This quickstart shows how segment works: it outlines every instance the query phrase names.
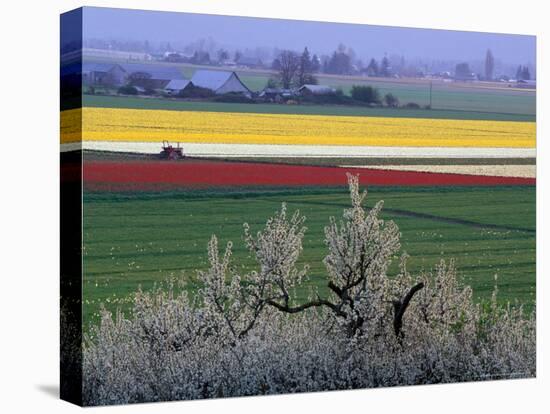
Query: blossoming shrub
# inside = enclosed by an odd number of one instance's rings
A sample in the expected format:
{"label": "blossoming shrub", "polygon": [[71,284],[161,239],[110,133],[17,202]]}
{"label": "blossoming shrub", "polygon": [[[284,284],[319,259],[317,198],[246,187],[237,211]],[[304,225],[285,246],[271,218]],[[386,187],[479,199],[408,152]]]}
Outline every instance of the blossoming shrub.
{"label": "blossoming shrub", "polygon": [[85,341],[83,362],[85,403],[90,405],[332,390],[401,385],[424,384],[535,376],[535,315],[524,315],[521,306],[498,307],[495,292],[490,303],[473,303],[471,288],[460,284],[452,261],[439,263],[433,272],[412,275],[406,270],[407,255],[401,255],[399,274],[391,276],[386,273],[392,259],[400,250],[400,234],[396,223],[380,219],[382,201],[368,212],[362,206],[366,193],[360,194],[358,177],[349,176],[351,204],[339,222],[332,217],[325,231],[328,297],[322,297],[314,290],[306,302],[300,302],[290,293],[307,278],[308,268],[297,268],[305,230],[305,219],[298,211],[289,217],[285,204],[266,224],[263,230],[254,235],[248,225],[244,224],[244,242],[257,262],[257,270],[242,275],[233,264],[231,242],[221,254],[215,235],[208,245],[209,269],[198,273],[202,286],[197,295],[190,295],[184,290],[176,295],[172,285],[149,292],[137,291],[132,317],[102,311],[101,322]]}

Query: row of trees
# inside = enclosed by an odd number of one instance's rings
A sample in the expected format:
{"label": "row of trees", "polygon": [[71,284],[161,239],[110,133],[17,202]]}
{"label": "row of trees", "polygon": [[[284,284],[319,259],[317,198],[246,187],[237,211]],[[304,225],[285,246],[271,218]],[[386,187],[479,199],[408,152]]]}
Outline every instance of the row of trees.
{"label": "row of trees", "polygon": [[[322,60],[322,64],[318,66],[324,73],[333,74],[347,75],[359,72],[367,74],[369,76],[375,76],[388,77],[392,75],[392,70],[390,62],[387,56],[383,57],[380,63],[373,57],[365,68],[362,61],[356,58],[355,53],[352,48],[348,48],[344,45],[340,44],[330,57],[324,57]],[[404,67],[404,58],[401,58],[403,65]]]}
{"label": "row of trees", "polygon": [[[325,56],[321,58],[315,54],[311,56],[307,46],[301,55],[291,50],[282,50],[272,63],[272,68],[278,72],[280,84],[285,88],[307,84],[317,84],[314,74],[321,72],[330,74],[349,75],[357,72],[366,74],[371,77],[390,77],[394,73],[389,59],[385,55],[379,63],[374,57],[365,68],[359,61],[361,67],[357,67],[354,50],[341,44],[329,58]],[[469,79],[475,77],[486,80],[493,80],[495,76],[495,58],[490,48],[486,53],[484,64],[484,74],[474,74],[468,62],[458,63],[455,67],[455,78],[460,79]],[[195,51],[193,55],[188,61],[194,64],[212,64],[209,52]],[[516,72],[516,80],[530,80],[531,76],[528,66],[520,65]],[[231,59],[228,51],[222,48],[216,52],[217,63]],[[234,59],[237,63],[242,56],[241,51],[235,51]]]}
{"label": "row of trees", "polygon": [[322,66],[323,72],[333,74],[351,74],[353,69],[353,62],[355,55],[354,51],[350,48],[346,48],[343,44],[340,44],[337,49],[328,59],[325,59]]}
{"label": "row of trees", "polygon": [[[389,77],[399,72],[407,76],[415,76],[419,72],[406,65],[404,57],[397,59],[394,57],[396,68],[392,68],[392,61],[385,55],[379,62],[374,58],[370,59],[369,63],[365,66],[361,60],[357,58],[353,49],[340,44],[336,50],[329,56],[323,56],[319,57],[315,54],[311,59],[309,56],[309,50],[305,49],[305,59],[307,70],[310,74],[321,72],[330,74],[347,75],[357,73],[361,73],[373,77]],[[466,79],[476,76],[480,79],[491,80],[495,79],[496,62],[492,50],[488,49],[485,56],[484,67],[484,74],[474,74],[468,62],[458,63],[455,68],[455,76],[460,79]],[[528,66],[519,65],[516,74],[516,79],[521,80],[527,80],[531,79],[531,75]],[[279,71],[281,55],[274,61],[273,68]],[[282,53],[287,54],[289,50]],[[299,57],[294,53],[297,59]]]}
{"label": "row of trees", "polygon": [[524,66],[520,65],[517,70],[516,73],[516,79],[519,80],[531,80],[531,77],[530,72],[528,66]]}
{"label": "row of trees", "polygon": [[320,72],[330,74],[348,75],[359,72],[374,76],[388,77],[392,75],[392,69],[389,58],[384,55],[380,63],[373,57],[367,66],[364,66],[361,61],[357,61],[354,50],[341,44],[330,56],[324,56],[320,57],[314,53],[312,57],[307,47],[306,47],[301,55],[289,50],[284,50],[280,52],[273,62],[272,69],[285,72],[284,80],[288,80],[290,74],[301,72],[306,80],[311,80],[312,74]]}
{"label": "row of trees", "polygon": [[367,67],[366,72],[368,76],[376,76],[387,77],[391,76],[391,68],[389,60],[387,57],[383,57],[380,66],[376,60],[376,59],[372,58]]}
{"label": "row of trees", "polygon": [[[277,72],[277,77],[270,82],[269,86],[274,86],[279,85],[287,89],[294,86],[298,87],[305,84],[317,84],[318,81],[314,74],[321,72],[332,74],[348,75],[354,73],[357,69],[353,64],[354,58],[354,54],[353,50],[340,45],[330,58],[324,59],[322,63],[321,60],[315,53],[312,57],[307,47],[305,47],[301,55],[291,50],[282,50],[274,60],[271,67]],[[388,58],[384,57],[380,64],[373,57],[367,67],[362,69],[362,73],[366,73],[370,76],[378,76],[387,77],[391,76],[391,66]]]}

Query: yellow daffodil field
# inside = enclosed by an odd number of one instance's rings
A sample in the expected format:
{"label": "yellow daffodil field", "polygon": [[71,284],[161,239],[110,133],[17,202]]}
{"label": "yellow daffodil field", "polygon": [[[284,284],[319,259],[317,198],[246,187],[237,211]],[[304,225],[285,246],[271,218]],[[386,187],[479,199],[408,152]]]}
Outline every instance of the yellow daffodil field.
{"label": "yellow daffodil field", "polygon": [[85,107],[61,112],[61,143],[85,141],[132,142],[160,142],[164,140],[186,143],[308,145],[436,147],[501,148],[536,148],[536,122],[477,120],[435,119],[379,117],[247,113],[183,111]]}

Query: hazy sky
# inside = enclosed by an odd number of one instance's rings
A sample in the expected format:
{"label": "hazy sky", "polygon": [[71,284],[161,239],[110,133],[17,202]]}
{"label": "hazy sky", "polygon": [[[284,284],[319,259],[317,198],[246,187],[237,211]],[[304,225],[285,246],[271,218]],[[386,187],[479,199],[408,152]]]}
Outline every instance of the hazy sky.
{"label": "hazy sky", "polygon": [[379,57],[385,54],[398,54],[411,58],[415,57],[448,60],[482,60],[488,47],[492,50],[495,58],[507,63],[535,63],[535,36],[404,28],[397,27],[257,18],[221,16],[212,15],[86,7],[84,13],[84,38],[161,41],[189,43],[201,38],[211,37],[216,41],[228,47],[239,48],[274,47],[300,50],[306,45],[314,53],[329,54],[341,43],[354,49],[358,58],[367,59],[374,56]]}

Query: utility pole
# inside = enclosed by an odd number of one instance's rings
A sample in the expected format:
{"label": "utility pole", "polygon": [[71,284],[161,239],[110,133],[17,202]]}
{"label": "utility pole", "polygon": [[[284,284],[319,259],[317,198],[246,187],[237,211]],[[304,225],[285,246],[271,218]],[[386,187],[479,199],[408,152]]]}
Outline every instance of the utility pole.
{"label": "utility pole", "polygon": [[430,80],[429,91],[429,108],[432,109],[432,82],[433,84],[432,80]]}

